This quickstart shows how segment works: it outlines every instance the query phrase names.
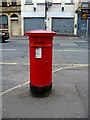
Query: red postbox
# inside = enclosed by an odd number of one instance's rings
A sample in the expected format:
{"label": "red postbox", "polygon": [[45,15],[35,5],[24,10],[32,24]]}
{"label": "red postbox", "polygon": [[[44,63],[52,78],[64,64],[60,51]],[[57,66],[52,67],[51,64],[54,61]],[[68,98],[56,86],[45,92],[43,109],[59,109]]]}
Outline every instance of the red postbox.
{"label": "red postbox", "polygon": [[55,37],[56,33],[52,31],[42,30],[34,30],[32,31],[26,32],[26,35],[29,36],[29,40],[30,54],[30,90],[32,94],[33,95],[37,96],[38,94],[38,96],[47,95],[47,93],[50,93],[52,89],[52,48],[53,42],[52,40],[54,35]]}

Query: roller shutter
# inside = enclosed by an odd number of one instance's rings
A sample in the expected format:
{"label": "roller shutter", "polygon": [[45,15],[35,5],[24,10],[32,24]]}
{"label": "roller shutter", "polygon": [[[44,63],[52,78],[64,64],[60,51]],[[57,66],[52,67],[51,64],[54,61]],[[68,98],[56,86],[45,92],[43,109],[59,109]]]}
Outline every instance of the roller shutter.
{"label": "roller shutter", "polygon": [[44,19],[42,18],[24,18],[24,33],[27,31],[39,29],[44,29]]}
{"label": "roller shutter", "polygon": [[73,35],[74,33],[74,19],[72,18],[52,18],[52,30],[56,32],[57,33],[62,34]]}

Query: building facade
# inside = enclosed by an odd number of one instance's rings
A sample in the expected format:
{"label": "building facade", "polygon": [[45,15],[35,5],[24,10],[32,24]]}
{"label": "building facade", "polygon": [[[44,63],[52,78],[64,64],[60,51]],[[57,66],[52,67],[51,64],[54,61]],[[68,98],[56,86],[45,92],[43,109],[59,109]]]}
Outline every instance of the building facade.
{"label": "building facade", "polygon": [[21,35],[21,0],[1,0],[3,1],[0,0],[0,30],[4,31],[8,31],[11,36],[17,36]]}
{"label": "building facade", "polygon": [[[49,0],[49,2],[48,3],[47,0],[22,0],[21,3],[21,16],[22,20],[21,18],[22,24],[22,35],[25,35],[26,31],[28,31],[36,29],[45,29],[45,23],[46,25],[46,29],[48,30],[52,30],[56,32],[58,34],[76,35],[77,35],[77,21],[78,13],[76,11],[78,8],[78,0]],[[47,1],[48,8],[47,12],[46,14],[46,10],[45,7],[46,3]],[[47,18],[45,20],[45,15],[47,14]]]}
{"label": "building facade", "polygon": [[84,1],[80,1],[78,7],[78,28],[77,32],[78,36],[90,36],[89,33],[90,35],[90,4],[89,0],[82,0]]}
{"label": "building facade", "polygon": [[89,36],[90,30],[90,0],[0,0],[0,30],[9,32],[11,36],[21,36],[25,35],[26,31],[28,31],[36,29],[45,29],[54,31],[58,34],[67,35],[86,36]]}

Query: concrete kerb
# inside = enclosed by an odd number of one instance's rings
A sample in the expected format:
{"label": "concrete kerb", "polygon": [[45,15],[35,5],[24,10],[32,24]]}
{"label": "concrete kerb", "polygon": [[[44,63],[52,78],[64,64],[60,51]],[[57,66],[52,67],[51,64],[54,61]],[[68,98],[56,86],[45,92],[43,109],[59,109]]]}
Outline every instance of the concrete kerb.
{"label": "concrete kerb", "polygon": [[11,40],[28,40],[28,37],[26,36],[12,36],[8,39]]}
{"label": "concrete kerb", "polygon": [[71,36],[55,36],[53,40],[71,40],[69,41],[78,40],[76,41],[80,40],[78,41],[82,40],[80,41],[85,40],[87,39],[88,41],[88,37],[81,37],[75,36],[77,37]]}
{"label": "concrete kerb", "polygon": [[[76,36],[74,36],[70,35],[72,36],[68,35],[57,35],[53,38],[55,39],[58,38],[56,39],[60,40],[64,39],[63,40],[68,38],[68,39],[72,40],[71,39],[73,40],[74,39],[84,39],[85,38],[86,40],[87,37],[80,36],[82,37]],[[28,40],[28,37],[26,36],[12,36],[8,39],[11,40]]]}

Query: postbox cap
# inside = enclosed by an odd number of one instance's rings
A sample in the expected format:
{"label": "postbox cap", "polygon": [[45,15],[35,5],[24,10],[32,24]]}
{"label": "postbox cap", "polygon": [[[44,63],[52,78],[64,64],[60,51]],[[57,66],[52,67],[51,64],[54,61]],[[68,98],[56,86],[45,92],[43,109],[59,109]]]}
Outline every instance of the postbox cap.
{"label": "postbox cap", "polygon": [[28,31],[27,30],[26,35],[30,37],[33,36],[43,36],[46,37],[44,36],[52,37],[56,35],[56,32],[51,31],[47,30],[41,30],[43,29],[40,30],[36,30]]}

